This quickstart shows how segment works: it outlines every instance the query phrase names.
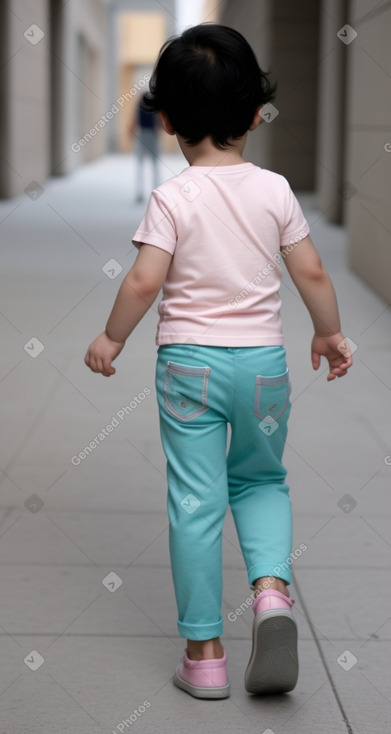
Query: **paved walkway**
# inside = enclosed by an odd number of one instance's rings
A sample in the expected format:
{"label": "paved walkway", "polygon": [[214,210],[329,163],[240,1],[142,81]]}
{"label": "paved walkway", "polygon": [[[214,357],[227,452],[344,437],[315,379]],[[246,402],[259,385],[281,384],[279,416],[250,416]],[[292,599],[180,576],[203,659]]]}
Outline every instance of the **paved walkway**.
{"label": "paved walkway", "polygon": [[[82,362],[88,344],[103,329],[122,278],[137,254],[130,241],[145,207],[132,204],[132,157],[112,156],[85,167],[68,178],[51,180],[42,190],[0,204],[2,252],[0,401],[2,405],[0,552],[2,558],[0,704],[3,732],[96,734],[127,731],[171,733],[188,732],[266,734],[389,733],[391,700],[390,533],[391,378],[390,309],[347,267],[344,229],[324,224],[311,195],[298,195],[311,227],[311,235],[331,275],[338,295],[344,332],[356,345],[353,368],[345,378],[327,384],[325,363],[314,373],[310,360],[311,321],[285,269],[281,293],[293,406],[285,457],[295,518],[294,547],[308,546],[295,563],[292,591],[299,628],[300,677],[295,691],[280,697],[256,698],[246,693],[242,680],[251,649],[252,610],[246,607],[249,589],[230,510],[224,526],[224,644],[228,653],[231,697],[223,701],[197,701],[175,687],[171,679],[185,647],[176,629],[176,609],[169,563],[164,456],[160,444],[154,387],[156,304],[135,331],[117,362],[117,374],[110,380],[90,372]],[[165,157],[166,179],[187,165],[180,157]],[[98,436],[94,449],[86,456],[81,452]]]}

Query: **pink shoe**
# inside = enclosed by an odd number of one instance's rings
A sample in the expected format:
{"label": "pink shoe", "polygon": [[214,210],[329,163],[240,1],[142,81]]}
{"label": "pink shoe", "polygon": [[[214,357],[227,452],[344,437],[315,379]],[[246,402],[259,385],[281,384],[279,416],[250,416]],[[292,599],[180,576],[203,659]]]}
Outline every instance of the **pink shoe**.
{"label": "pink shoe", "polygon": [[227,659],[226,649],[222,658],[197,661],[190,660],[185,649],[183,657],[183,662],[177,666],[174,678],[174,683],[180,688],[197,698],[206,698],[210,699],[225,698],[230,695],[230,684],[228,680],[226,667]]}
{"label": "pink shoe", "polygon": [[296,685],[298,677],[297,626],[291,610],[294,601],[279,591],[272,589],[267,589],[257,596],[252,605],[255,616],[253,621],[252,640],[252,653],[245,674],[245,687],[248,692],[262,694],[285,692],[292,690]]}

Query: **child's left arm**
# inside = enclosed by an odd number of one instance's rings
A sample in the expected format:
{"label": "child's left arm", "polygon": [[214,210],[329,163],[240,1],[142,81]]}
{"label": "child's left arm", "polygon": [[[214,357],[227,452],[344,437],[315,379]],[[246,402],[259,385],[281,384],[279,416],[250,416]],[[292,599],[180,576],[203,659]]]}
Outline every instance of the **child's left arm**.
{"label": "child's left arm", "polygon": [[128,337],[154,302],[165,280],[172,258],[170,253],[154,245],[142,244],[132,267],[122,282],[104,332],[97,337],[89,346],[84,360],[86,365],[94,372],[101,373],[105,376],[112,376],[116,371],[111,363],[119,354],[122,350]]}

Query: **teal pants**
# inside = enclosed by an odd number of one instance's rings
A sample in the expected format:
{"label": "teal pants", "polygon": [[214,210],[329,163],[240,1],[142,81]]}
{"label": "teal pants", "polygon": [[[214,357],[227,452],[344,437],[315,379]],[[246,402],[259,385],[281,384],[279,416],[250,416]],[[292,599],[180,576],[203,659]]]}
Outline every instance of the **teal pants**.
{"label": "teal pants", "polygon": [[[228,503],[231,509],[251,588],[258,577],[273,576],[291,583],[291,566],[287,563],[292,551],[292,518],[289,488],[285,481],[287,471],[281,462],[287,434],[287,422],[291,407],[290,397],[291,389],[284,346],[238,347],[233,348],[187,344],[159,345],[157,352],[156,385],[162,446],[167,460],[169,543],[172,574],[178,612],[177,627],[180,635],[191,640],[207,640],[223,634],[222,601],[222,530]],[[227,455],[227,423],[231,425],[231,439]]]}

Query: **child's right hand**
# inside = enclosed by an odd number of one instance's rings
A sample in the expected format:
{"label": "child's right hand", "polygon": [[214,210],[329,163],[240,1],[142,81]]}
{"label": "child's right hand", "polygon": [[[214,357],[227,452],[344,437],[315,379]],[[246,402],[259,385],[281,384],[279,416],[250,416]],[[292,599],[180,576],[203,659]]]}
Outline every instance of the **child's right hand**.
{"label": "child's right hand", "polygon": [[[347,369],[352,366],[353,361],[350,349],[347,341],[342,333],[339,332],[331,336],[320,336],[314,335],[311,346],[311,358],[313,367],[316,371],[319,367],[321,362],[321,355],[325,356],[329,363],[330,372],[327,376],[327,382],[347,374]],[[339,350],[337,347],[339,344]]]}
{"label": "child's right hand", "polygon": [[100,373],[105,376],[109,376],[114,375],[116,371],[111,363],[119,354],[122,350],[126,342],[116,342],[109,338],[105,332],[103,332],[89,345],[84,361],[85,363],[93,372]]}

